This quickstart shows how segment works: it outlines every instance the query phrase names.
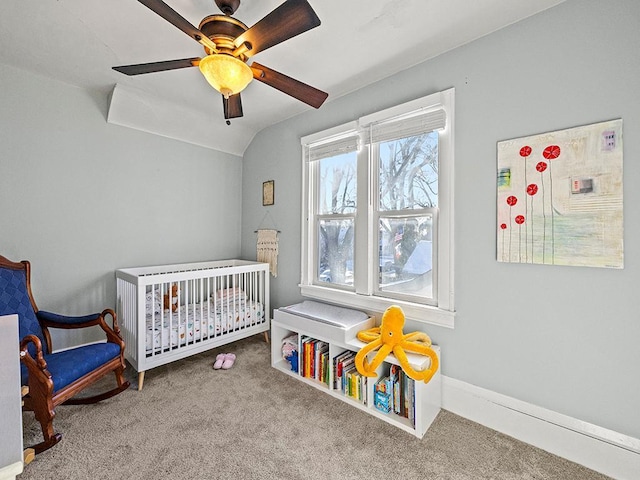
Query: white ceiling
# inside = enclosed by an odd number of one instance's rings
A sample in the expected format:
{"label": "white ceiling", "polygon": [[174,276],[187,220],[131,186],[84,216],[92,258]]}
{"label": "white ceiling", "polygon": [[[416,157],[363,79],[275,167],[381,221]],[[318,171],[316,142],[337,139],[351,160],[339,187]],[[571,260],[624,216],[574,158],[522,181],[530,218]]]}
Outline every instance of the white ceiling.
{"label": "white ceiling", "polygon": [[[207,84],[197,68],[192,68],[128,77],[112,70],[112,66],[203,56],[203,49],[198,43],[135,0],[14,0],[3,3],[0,18],[0,62],[87,89],[96,89],[108,96],[116,83],[126,95],[119,95],[118,112],[113,115],[115,122],[158,133],[240,156],[257,131],[312,108],[260,82],[252,82],[242,94],[244,116],[225,126],[220,95]],[[321,26],[260,53],[251,59],[329,93],[327,102],[562,2],[557,0],[309,0],[322,22]],[[197,27],[204,16],[220,13],[213,0],[164,0],[175,10]],[[135,105],[136,94],[146,106],[156,101],[167,120],[161,127],[139,125],[145,118],[127,121],[126,105]],[[280,4],[283,0],[243,0],[234,16],[250,27]],[[191,135],[180,133],[178,125],[194,125]]]}

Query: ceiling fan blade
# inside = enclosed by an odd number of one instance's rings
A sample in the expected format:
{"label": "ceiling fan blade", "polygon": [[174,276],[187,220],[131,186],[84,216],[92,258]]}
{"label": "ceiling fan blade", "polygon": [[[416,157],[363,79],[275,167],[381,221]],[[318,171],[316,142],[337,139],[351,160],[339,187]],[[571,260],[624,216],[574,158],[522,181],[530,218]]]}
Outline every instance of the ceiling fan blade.
{"label": "ceiling fan blade", "polygon": [[320,25],[320,20],[310,5],[306,0],[287,0],[234,40],[235,47],[247,46],[248,50],[244,52],[245,56],[250,57],[279,43]]}
{"label": "ceiling fan blade", "polygon": [[319,108],[328,97],[328,93],[324,92],[269,68],[254,62],[251,66],[254,78],[259,81],[279,90],[315,108]]}
{"label": "ceiling fan blade", "polygon": [[217,53],[217,51],[215,43],[183,17],[161,0],[137,0],[141,3],[169,22],[204,46]]}
{"label": "ceiling fan blade", "polygon": [[240,93],[234,95],[230,95],[228,99],[222,96],[223,100],[224,118],[228,120],[232,118],[238,118],[243,116],[242,105],[241,100]]}
{"label": "ceiling fan blade", "polygon": [[129,76],[163,71],[190,67],[199,65],[200,58],[198,57],[191,58],[140,64],[122,66],[112,67],[112,69]]}

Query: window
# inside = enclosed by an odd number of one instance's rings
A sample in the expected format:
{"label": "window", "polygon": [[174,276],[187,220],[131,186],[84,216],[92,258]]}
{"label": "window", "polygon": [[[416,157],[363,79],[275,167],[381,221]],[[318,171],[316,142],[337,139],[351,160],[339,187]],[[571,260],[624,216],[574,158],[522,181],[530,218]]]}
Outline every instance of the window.
{"label": "window", "polygon": [[302,138],[304,167],[303,230],[301,292],[305,296],[372,311],[383,311],[391,304],[401,305],[409,319],[453,327],[453,142],[454,90],[450,89],[389,109],[366,116],[348,124]]}

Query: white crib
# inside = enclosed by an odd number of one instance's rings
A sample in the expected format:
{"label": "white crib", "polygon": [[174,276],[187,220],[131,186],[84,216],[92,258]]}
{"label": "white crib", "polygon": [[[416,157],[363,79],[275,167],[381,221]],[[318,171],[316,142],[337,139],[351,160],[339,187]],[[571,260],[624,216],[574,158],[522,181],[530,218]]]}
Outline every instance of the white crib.
{"label": "white crib", "polygon": [[[138,390],[142,389],[146,370],[253,335],[264,332],[267,340],[267,332],[270,328],[269,289],[269,264],[238,260],[224,260],[195,263],[122,269],[116,271],[117,287],[117,314],[125,345],[125,357],[138,373]],[[165,308],[165,301],[169,304],[170,308]]]}

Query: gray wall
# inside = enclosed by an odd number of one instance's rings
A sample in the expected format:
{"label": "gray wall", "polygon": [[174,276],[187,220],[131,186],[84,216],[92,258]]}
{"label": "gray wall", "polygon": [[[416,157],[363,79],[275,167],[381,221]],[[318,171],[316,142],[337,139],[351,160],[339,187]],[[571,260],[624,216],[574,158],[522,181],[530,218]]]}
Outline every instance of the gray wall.
{"label": "gray wall", "polygon": [[[115,306],[115,273],[116,268],[238,257],[240,251],[242,158],[106,123],[108,96],[90,92],[6,66],[0,66],[0,232],[0,254],[14,260],[26,259],[32,261],[33,289],[39,308],[65,314],[85,314]],[[54,334],[54,348],[60,348],[89,338]]]}
{"label": "gray wall", "polygon": [[[427,331],[443,349],[443,374],[640,439],[637,407],[640,403],[640,317],[635,296],[640,282],[640,259],[636,239],[640,234],[636,205],[640,204],[640,190],[634,187],[640,180],[640,93],[639,89],[640,3],[635,0],[569,0],[561,5],[323,106],[260,132],[244,154],[242,252],[245,258],[255,258],[255,230],[269,211],[268,225],[280,229],[279,275],[273,282],[273,307],[300,301],[301,153],[300,137],[448,87],[456,87],[455,177],[456,293],[457,313],[455,330],[428,326]],[[505,264],[496,262],[496,141],[608,120],[623,117],[625,169],[625,266],[624,270],[551,266]],[[260,199],[261,182],[275,179],[275,206],[261,207]]]}

